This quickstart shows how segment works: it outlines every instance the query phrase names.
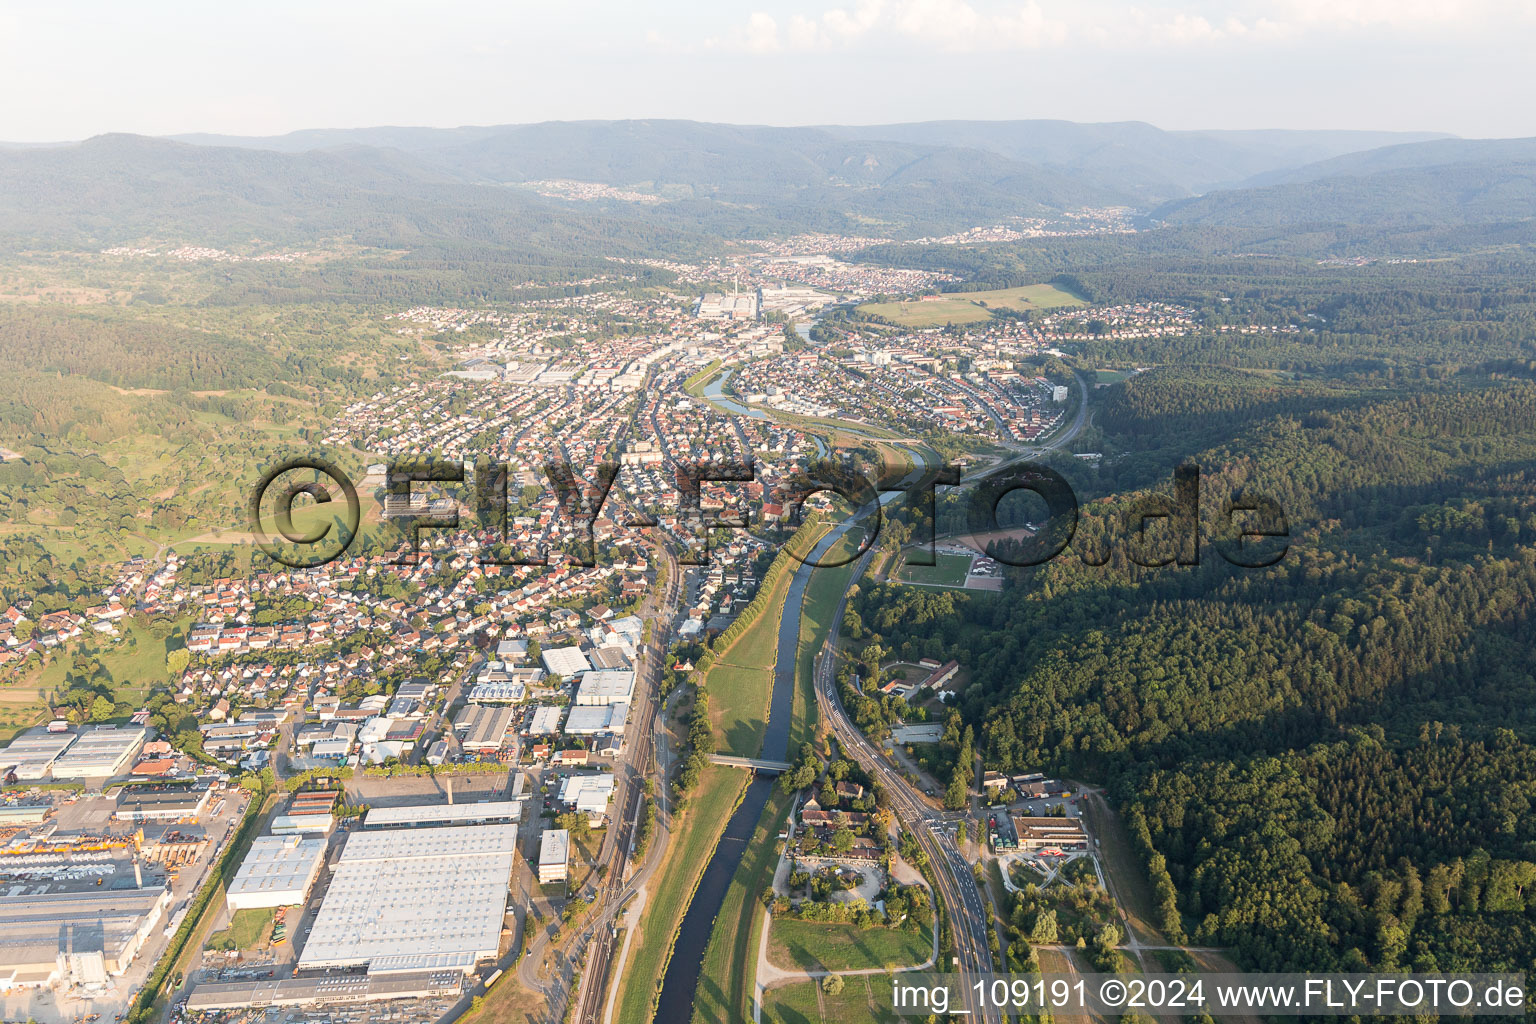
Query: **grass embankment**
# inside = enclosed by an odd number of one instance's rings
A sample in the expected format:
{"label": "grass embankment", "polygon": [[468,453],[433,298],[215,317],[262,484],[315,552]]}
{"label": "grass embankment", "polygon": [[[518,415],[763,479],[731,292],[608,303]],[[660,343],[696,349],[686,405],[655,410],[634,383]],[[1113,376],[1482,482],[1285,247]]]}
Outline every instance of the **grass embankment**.
{"label": "grass embankment", "polygon": [[836,995],[826,994],[818,983],[802,982],[774,989],[766,994],[761,1024],[895,1024],[899,1021],[917,1018],[899,1018],[890,1008],[890,985],[883,975],[846,977],[841,992]]}
{"label": "grass embankment", "polygon": [[684,383],[684,389],[687,394],[697,397],[722,368],[722,362],[718,359],[713,359],[700,371],[687,379]]}
{"label": "grass embankment", "polygon": [[931,926],[913,930],[889,927],[861,928],[855,925],[808,922],[790,918],[781,918],[773,921],[770,932],[768,953],[770,962],[783,969],[842,971],[871,969],[913,967],[926,961],[932,956],[933,942]]}
{"label": "grass embankment", "polygon": [[856,553],[864,541],[866,530],[855,527],[837,541],[819,561],[823,563],[848,562],[843,565],[827,564],[814,570],[804,595],[797,655],[796,681],[789,749],[791,759],[797,758],[801,744],[813,741],[817,719],[814,685],[814,660],[829,634],[838,603],[846,591],[857,564]]}
{"label": "grass embankment", "polygon": [[752,1001],[755,987],[757,956],[762,930],[768,923],[768,916],[758,897],[772,882],[779,858],[776,836],[788,813],[792,796],[776,789],[768,802],[715,921],[709,945],[704,956],[695,1003],[694,1024],[743,1024],[752,1020]]}
{"label": "grass embankment", "polygon": [[275,908],[254,908],[236,911],[227,928],[210,936],[205,948],[222,951],[237,950],[243,951],[252,950],[263,944],[271,933],[275,916]]}
{"label": "grass embankment", "polygon": [[[778,639],[785,600],[799,563],[789,560],[766,593],[752,599],[763,598],[765,611],[728,647],[721,651],[705,676],[704,685],[710,695],[710,713],[720,753],[753,758],[760,753],[772,697]],[[826,531],[827,527],[818,527],[793,542],[796,552],[806,557]]]}
{"label": "grass embankment", "polygon": [[680,816],[674,818],[670,831],[672,839],[657,871],[647,884],[647,899],[629,961],[623,968],[615,1020],[629,1024],[646,1024],[653,1019],[655,1003],[684,915],[722,832],[744,793],[750,775],[737,769],[711,765],[703,771]]}

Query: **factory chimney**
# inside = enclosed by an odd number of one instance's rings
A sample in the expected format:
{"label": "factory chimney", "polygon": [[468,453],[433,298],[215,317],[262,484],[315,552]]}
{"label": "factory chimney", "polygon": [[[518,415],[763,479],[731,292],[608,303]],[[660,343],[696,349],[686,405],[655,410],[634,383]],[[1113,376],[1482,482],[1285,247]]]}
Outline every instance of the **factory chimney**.
{"label": "factory chimney", "polygon": [[453,784],[453,779],[450,777],[447,781],[447,797],[448,803],[451,807],[454,801]]}
{"label": "factory chimney", "polygon": [[141,864],[139,859],[136,856],[133,860],[137,888],[143,888],[143,881]]}

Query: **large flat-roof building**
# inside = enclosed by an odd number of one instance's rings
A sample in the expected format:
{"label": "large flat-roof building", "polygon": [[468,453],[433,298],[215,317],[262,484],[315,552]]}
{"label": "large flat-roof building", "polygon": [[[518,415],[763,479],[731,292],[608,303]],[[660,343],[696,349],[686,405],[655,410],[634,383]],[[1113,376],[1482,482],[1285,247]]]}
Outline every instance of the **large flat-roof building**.
{"label": "large flat-roof building", "polygon": [[556,735],[560,730],[560,723],[563,710],[560,706],[546,705],[541,705],[534,708],[528,724],[523,731],[525,735],[533,736]]}
{"label": "large flat-roof building", "polygon": [[516,800],[468,803],[421,805],[371,808],[364,817],[363,828],[370,830],[400,828],[432,828],[448,826],[518,823],[521,819],[522,803]]}
{"label": "large flat-roof building", "polygon": [[635,672],[631,670],[606,669],[588,671],[582,676],[574,704],[585,706],[601,706],[632,702],[635,682]]}
{"label": "large flat-roof building", "polygon": [[305,901],[323,863],[327,844],[326,838],[308,838],[298,834],[276,836],[260,836],[254,840],[226,894],[227,907],[231,913],[242,909],[265,908],[299,905]]}
{"label": "large flat-roof building", "polygon": [[463,749],[474,753],[497,752],[505,744],[508,732],[517,713],[513,707],[476,704],[469,704],[460,714],[455,722],[455,731],[460,734]]}
{"label": "large flat-roof building", "polygon": [[46,727],[40,726],[19,734],[7,747],[0,751],[0,778],[13,771],[19,781],[35,781],[47,778],[53,764],[76,739],[78,734],[71,732],[52,732]]}
{"label": "large flat-roof building", "polygon": [[745,294],[712,292],[703,294],[696,307],[695,314],[701,320],[756,320],[758,312],[758,300],[755,291]]}
{"label": "large flat-roof building", "polygon": [[630,705],[622,702],[608,705],[585,705],[573,707],[568,716],[563,729],[567,735],[596,735],[606,733],[620,736],[624,733]]}
{"label": "large flat-roof building", "polygon": [[1017,829],[1019,845],[1027,851],[1083,849],[1088,846],[1089,839],[1079,819],[1062,817],[1014,816],[1013,821]]}
{"label": "large flat-roof building", "polygon": [[201,816],[209,801],[212,790],[205,785],[152,786],[124,786],[117,798],[117,804],[114,814],[118,819],[126,821],[171,821]]}
{"label": "large flat-roof building", "polygon": [[609,773],[572,774],[561,781],[558,797],[559,801],[578,813],[584,814],[593,825],[599,825],[604,819],[615,788],[615,777]]}
{"label": "large flat-roof building", "polygon": [[290,813],[274,817],[270,826],[270,832],[274,835],[292,835],[301,834],[328,835],[335,830],[336,820],[330,811],[315,813]]}
{"label": "large flat-roof building", "polygon": [[82,779],[109,778],[124,773],[137,757],[148,736],[148,729],[138,726],[108,727],[98,726],[81,733],[74,743],[52,763],[51,772],[55,779]]}
{"label": "large flat-roof building", "polygon": [[123,974],[156,926],[172,896],[164,886],[43,892],[30,894],[10,892],[0,904],[0,991],[16,987],[48,986],[62,979],[81,985],[104,984],[107,976]]}
{"label": "large flat-roof building", "polygon": [[540,846],[538,868],[538,880],[542,885],[566,880],[568,873],[569,841],[569,831],[562,829],[552,829],[542,831]]}
{"label": "large flat-roof building", "polygon": [[187,1000],[186,1009],[198,1013],[259,1007],[281,1007],[353,1004],[394,1000],[445,998],[451,1002],[461,993],[464,979],[458,971],[398,973],[385,976],[361,976],[350,974],[324,974],[300,978],[284,977],[201,983]]}
{"label": "large flat-roof building", "polygon": [[589,670],[591,666],[586,657],[578,647],[573,646],[542,651],[542,659],[547,672],[567,678]]}
{"label": "large flat-roof building", "polygon": [[415,971],[473,971],[476,963],[497,956],[516,849],[517,825],[483,825],[362,831],[350,835],[335,869],[326,896],[297,964],[302,969],[366,966],[370,975]]}

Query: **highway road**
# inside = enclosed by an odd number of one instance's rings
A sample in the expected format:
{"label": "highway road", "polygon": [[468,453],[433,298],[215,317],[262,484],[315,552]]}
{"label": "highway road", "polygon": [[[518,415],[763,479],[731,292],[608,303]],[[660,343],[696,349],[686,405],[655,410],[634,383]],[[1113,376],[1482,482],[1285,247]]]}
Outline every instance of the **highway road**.
{"label": "highway road", "polygon": [[[837,691],[833,656],[847,600],[845,592],[834,615],[826,646],[816,660],[815,679],[818,707],[846,755],[852,757],[883,788],[890,807],[925,852],[938,884],[938,895],[948,914],[957,963],[937,966],[936,970],[955,970],[963,974],[990,972],[993,968],[987,934],[991,916],[978,890],[971,867],[958,851],[948,830],[954,818],[932,809],[872,744],[868,741],[848,717]],[[975,1019],[1000,1024],[1001,1018],[995,1008],[972,1006],[972,993],[962,984],[966,1002],[964,1009]],[[866,552],[851,580],[855,582],[863,575],[872,552]]]}
{"label": "highway road", "polygon": [[[933,867],[941,899],[948,914],[957,963],[948,965],[963,974],[992,972],[993,966],[988,939],[991,915],[977,885],[971,865],[960,854],[951,831],[956,817],[935,811],[851,721],[837,691],[835,653],[849,594],[843,593],[830,623],[828,638],[815,663],[815,686],[818,708],[846,754],[852,757],[880,784],[895,815],[914,836]],[[981,479],[1011,465],[1061,447],[1079,435],[1088,423],[1090,389],[1081,374],[1075,374],[1082,395],[1072,422],[1045,443],[1022,450],[1013,458],[964,478],[963,483]],[[974,1005],[973,993],[963,984],[966,1012],[988,1024],[1001,1024],[1001,1013],[994,1007]],[[850,588],[857,584],[867,570],[873,547],[862,556],[849,581]],[[850,519],[850,526],[872,510],[867,509]],[[914,459],[920,473],[923,459],[914,452]]]}

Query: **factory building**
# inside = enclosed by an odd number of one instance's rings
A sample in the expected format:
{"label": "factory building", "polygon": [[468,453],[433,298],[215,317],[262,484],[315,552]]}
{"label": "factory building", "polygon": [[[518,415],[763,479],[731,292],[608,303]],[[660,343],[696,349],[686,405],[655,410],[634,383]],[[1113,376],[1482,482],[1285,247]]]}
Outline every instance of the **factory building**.
{"label": "factory building", "polygon": [[561,803],[578,813],[584,814],[593,826],[601,825],[607,814],[607,807],[613,795],[615,784],[614,776],[608,773],[573,774],[561,780],[558,798]]}
{"label": "factory building", "polygon": [[744,294],[711,292],[703,295],[699,301],[695,314],[700,320],[756,320],[758,312],[758,299],[755,292]]}
{"label": "factory building", "polygon": [[207,807],[212,792],[206,785],[148,786],[125,786],[118,796],[114,817],[124,821],[173,821],[198,818]]}
{"label": "factory building", "polygon": [[543,830],[541,837],[538,867],[538,880],[542,885],[566,880],[568,876],[569,832],[563,829]]}
{"label": "factory building", "polygon": [[635,673],[631,670],[606,669],[589,671],[582,676],[574,704],[580,706],[601,706],[617,704],[629,704],[632,700],[635,682]]}
{"label": "factory building", "polygon": [[109,977],[123,974],[158,924],[172,895],[164,886],[130,888],[48,891],[31,894],[10,892],[0,904],[0,991],[22,987],[45,987],[63,979],[80,986],[103,986]]}
{"label": "factory building", "polygon": [[455,732],[459,734],[461,745],[465,751],[473,753],[497,753],[505,744],[508,732],[516,715],[516,711],[513,707],[469,704],[459,715],[455,722]]}
{"label": "factory building", "polygon": [[226,893],[226,901],[230,914],[242,909],[271,908],[299,905],[305,901],[323,863],[327,842],[325,838],[309,838],[295,834],[278,836],[262,836],[255,839]]}
{"label": "factory building", "polygon": [[517,843],[516,824],[360,831],[349,836],[297,965],[301,970],[366,967],[369,976],[426,971],[473,972],[477,963],[497,956]]}
{"label": "factory building", "polygon": [[0,778],[13,773],[19,781],[36,781],[48,778],[52,765],[77,738],[76,732],[54,731],[47,727],[40,726],[19,734],[7,747],[0,751]]}
{"label": "factory building", "polygon": [[55,779],[85,779],[110,778],[126,772],[136,759],[148,737],[148,729],[138,726],[111,727],[98,726],[81,733],[74,743],[52,763],[51,773]]}
{"label": "factory building", "polygon": [[401,806],[372,808],[366,814],[363,825],[365,830],[393,829],[518,823],[521,819],[522,803],[516,800],[469,803]]}
{"label": "factory building", "polygon": [[528,724],[523,731],[524,735],[534,736],[555,735],[560,731],[560,722],[563,709],[557,706],[541,705],[534,708]]}
{"label": "factory building", "polygon": [[329,974],[300,978],[282,978],[216,982],[199,984],[187,1001],[186,1009],[196,1013],[264,1007],[298,1007],[324,1005],[340,1005],[399,1000],[443,998],[451,1002],[462,992],[463,975],[457,971],[404,973],[385,976],[361,976],[350,974]]}
{"label": "factory building", "polygon": [[549,649],[542,653],[542,659],[546,669],[550,673],[568,679],[573,676],[589,670],[591,666],[586,657],[577,646]]}
{"label": "factory building", "polygon": [[274,817],[269,830],[274,835],[296,835],[300,834],[327,835],[333,832],[336,826],[336,820],[330,812],[321,813],[291,813]]}
{"label": "factory building", "polygon": [[567,735],[593,735],[604,734],[623,735],[630,707],[628,703],[615,704],[594,706],[586,705],[572,708],[566,721],[564,730]]}

